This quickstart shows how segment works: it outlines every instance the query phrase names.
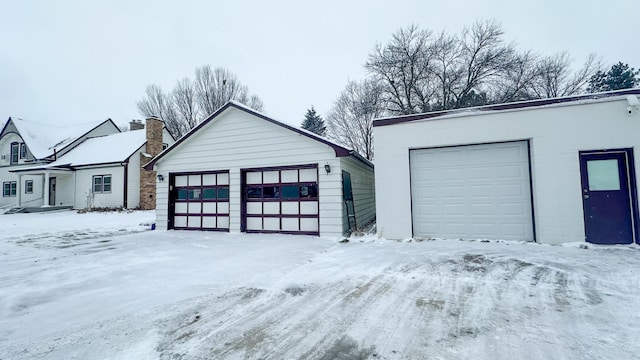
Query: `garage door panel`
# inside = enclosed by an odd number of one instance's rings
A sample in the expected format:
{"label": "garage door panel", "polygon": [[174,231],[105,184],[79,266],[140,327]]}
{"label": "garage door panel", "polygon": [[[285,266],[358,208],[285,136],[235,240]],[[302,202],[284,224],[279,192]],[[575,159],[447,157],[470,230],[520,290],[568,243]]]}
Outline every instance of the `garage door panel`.
{"label": "garage door panel", "polygon": [[188,179],[190,187],[191,186],[199,186],[202,184],[201,179],[201,175],[189,175]]}
{"label": "garage door panel", "polygon": [[193,228],[198,228],[202,227],[201,218],[200,216],[188,216],[188,227]]}
{"label": "garage door panel", "polygon": [[444,238],[487,238],[513,240],[533,240],[533,233],[529,173],[528,146],[526,141],[509,143],[477,145],[433,149],[411,150],[410,155],[414,235]]}
{"label": "garage door panel", "polygon": [[186,227],[187,225],[187,217],[185,216],[175,216],[174,219],[174,226],[177,227]]}
{"label": "garage door panel", "polygon": [[207,216],[202,218],[202,227],[204,228],[208,228],[212,229],[217,227],[216,217],[214,216]]}
{"label": "garage door panel", "polygon": [[287,166],[282,168],[254,169],[242,170],[242,175],[244,179],[243,198],[243,228],[247,231],[257,232],[318,233],[319,212],[318,207],[318,171],[317,166],[302,166],[296,167]]}
{"label": "garage door panel", "polygon": [[262,213],[262,202],[248,202],[246,206],[248,206],[246,208],[247,214],[252,215],[261,215]]}
{"label": "garage door panel", "polygon": [[217,206],[215,202],[206,202],[208,203],[203,203],[202,208],[203,206],[202,212],[206,214],[216,214],[217,212]]}
{"label": "garage door panel", "polygon": [[175,179],[175,186],[183,187],[188,185],[188,176],[176,176]]}
{"label": "garage door panel", "polygon": [[200,214],[202,211],[202,204],[200,203],[189,203],[188,206],[188,213],[191,214]]}
{"label": "garage door panel", "polygon": [[288,215],[295,215],[299,214],[299,202],[283,202],[281,205],[282,209],[282,213]]}
{"label": "garage door panel", "polygon": [[172,190],[170,194],[171,198],[173,219],[172,228],[179,229],[206,230],[229,230],[228,223],[219,222],[218,214],[228,214],[229,199],[228,192],[228,174],[225,170],[221,172],[210,172],[170,175]]}
{"label": "garage door panel", "polygon": [[186,214],[188,211],[188,204],[186,203],[176,203],[175,206],[175,213],[180,214]]}
{"label": "garage door panel", "polygon": [[280,214],[280,203],[278,202],[268,202],[264,203],[264,214],[268,214],[275,215]]}
{"label": "garage door panel", "polygon": [[229,227],[229,217],[227,216],[218,216],[217,219],[217,224],[218,228],[228,229]]}
{"label": "garage door panel", "polygon": [[271,231],[279,231],[281,230],[280,223],[280,218],[271,218],[267,217],[263,219],[263,224],[264,230]]}
{"label": "garage door panel", "polygon": [[227,202],[219,202],[218,204],[217,202],[218,214],[229,214],[229,203]]}
{"label": "garage door panel", "polygon": [[205,185],[216,185],[217,183],[216,178],[217,178],[216,174],[205,174],[203,175],[202,184]]}

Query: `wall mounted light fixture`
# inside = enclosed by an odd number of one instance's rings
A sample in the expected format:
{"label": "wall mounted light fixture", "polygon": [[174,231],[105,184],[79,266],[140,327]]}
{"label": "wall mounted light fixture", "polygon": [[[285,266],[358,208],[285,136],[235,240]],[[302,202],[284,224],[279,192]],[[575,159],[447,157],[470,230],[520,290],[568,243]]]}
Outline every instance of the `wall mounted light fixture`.
{"label": "wall mounted light fixture", "polygon": [[324,167],[325,170],[327,174],[329,174],[331,170],[331,168],[329,164],[325,164]]}
{"label": "wall mounted light fixture", "polygon": [[164,180],[164,176],[162,174],[158,174],[157,177],[158,181],[162,182]]}

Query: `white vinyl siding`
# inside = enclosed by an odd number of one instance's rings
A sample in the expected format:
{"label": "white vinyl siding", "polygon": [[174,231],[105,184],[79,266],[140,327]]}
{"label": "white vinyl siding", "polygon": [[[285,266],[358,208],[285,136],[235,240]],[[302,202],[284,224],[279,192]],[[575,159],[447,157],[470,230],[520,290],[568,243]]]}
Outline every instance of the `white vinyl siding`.
{"label": "white vinyl siding", "polygon": [[527,142],[518,142],[410,150],[413,236],[454,239],[490,239],[524,241],[533,241],[533,231]]}
{"label": "white vinyl siding", "polygon": [[[75,198],[74,208],[97,208],[101,207],[114,208],[124,207],[124,166],[116,165],[115,166],[95,168],[79,169],[75,172],[76,175]],[[109,192],[93,193],[93,182],[94,176],[100,176],[103,175],[111,175],[111,188]],[[58,190],[63,188],[58,181]],[[73,188],[71,185],[69,188]]]}
{"label": "white vinyl siding", "polygon": [[141,163],[141,152],[145,152],[146,146],[143,146],[141,150],[133,154],[128,160],[128,164],[127,169],[128,173],[127,178],[127,207],[131,209],[140,207],[140,173],[142,164]]}
{"label": "white vinyl siding", "polygon": [[[240,185],[241,169],[314,164],[318,164],[319,172],[318,182],[320,198],[319,204],[320,222],[320,234],[324,236],[338,236],[342,234],[342,199],[340,161],[331,147],[235,108],[230,107],[169,153],[156,164],[155,169],[167,179],[169,173],[174,172],[229,170],[230,180],[230,232],[240,232],[241,208]],[[158,183],[156,215],[158,229],[166,228],[168,200],[167,196],[168,181]],[[325,164],[329,164],[333,170],[327,175],[323,169]]]}

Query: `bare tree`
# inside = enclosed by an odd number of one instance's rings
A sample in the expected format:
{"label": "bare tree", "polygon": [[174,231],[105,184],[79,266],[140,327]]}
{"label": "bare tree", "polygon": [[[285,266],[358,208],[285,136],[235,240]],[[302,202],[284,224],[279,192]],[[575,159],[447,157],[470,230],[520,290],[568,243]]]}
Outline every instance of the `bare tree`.
{"label": "bare tree", "polygon": [[595,54],[590,54],[581,68],[573,72],[571,66],[572,61],[568,53],[565,52],[546,57],[542,59],[538,62],[538,75],[535,81],[530,84],[529,90],[535,98],[546,98],[567,96],[584,93],[588,84],[589,80],[597,71],[601,69],[601,63]]}
{"label": "bare tree", "polygon": [[187,132],[208,116],[217,110],[230,100],[235,100],[261,112],[265,106],[257,95],[249,95],[247,87],[239,82],[236,76],[228,70],[221,68],[212,69],[207,65],[195,69],[195,80],[185,78],[177,82],[171,93],[166,93],[157,85],[149,85],[146,90],[146,97],[137,103],[139,112],[144,116],[156,116],[164,120],[167,127],[174,135],[180,136]]}
{"label": "bare tree", "polygon": [[163,92],[160,86],[154,84],[147,87],[145,91],[147,97],[137,103],[138,110],[143,116],[148,117],[154,116],[163,120],[168,130],[175,135],[180,136],[185,132],[186,126],[179,118],[177,113],[174,108],[172,100],[170,96]]}
{"label": "bare tree", "polygon": [[389,112],[393,114],[405,114],[478,105],[478,101],[486,95],[490,81],[501,76],[511,65],[514,52],[514,44],[505,44],[503,40],[503,31],[498,23],[485,21],[477,22],[470,27],[464,29],[460,37],[442,32],[435,38],[431,32],[418,29],[415,25],[399,30],[385,46],[377,45],[365,66],[371,75],[383,84]]}
{"label": "bare tree", "polygon": [[498,23],[490,21],[474,23],[470,28],[465,28],[459,41],[460,51],[460,59],[456,62],[459,64],[462,75],[459,82],[451,89],[456,102],[452,104],[446,104],[446,108],[458,108],[481,104],[468,103],[469,99],[483,88],[487,87],[489,81],[493,78],[502,76],[510,66],[515,52],[513,44],[504,44],[503,38],[504,32]]}
{"label": "bare tree", "polygon": [[510,63],[505,69],[502,75],[492,80],[490,86],[490,97],[494,103],[500,103],[529,100],[536,97],[530,90],[534,82],[540,77],[540,67],[538,66],[539,56],[530,51],[526,51],[518,54],[514,54]]}
{"label": "bare tree", "polygon": [[197,101],[195,88],[192,81],[188,78],[184,78],[178,82],[172,92],[172,101],[178,114],[179,114],[181,121],[184,122],[189,130],[197,125],[200,114]]}
{"label": "bare tree", "polygon": [[378,82],[374,80],[366,80],[362,82],[357,82],[353,81],[349,82],[336,101],[327,118],[328,132],[328,137],[344,145],[349,147],[371,161],[374,157],[373,140],[373,128],[372,123],[374,119],[382,116],[385,112],[383,95],[384,91],[383,86]]}
{"label": "bare tree", "polygon": [[374,78],[381,85],[385,96],[387,109],[391,113],[401,115],[429,111],[432,107],[432,102],[436,89],[435,82],[429,67],[434,55],[431,32],[419,29],[415,24],[403,29],[392,35],[391,41],[385,46],[377,45],[375,51],[370,55],[365,67]]}
{"label": "bare tree", "polygon": [[216,68],[212,70],[210,66],[206,65],[196,69],[195,76],[195,88],[199,105],[206,117],[211,114],[221,107],[227,102],[231,100],[236,100],[256,110],[261,111],[263,107],[262,101],[256,96],[249,96],[247,87],[239,82],[236,75],[225,69],[221,68]]}

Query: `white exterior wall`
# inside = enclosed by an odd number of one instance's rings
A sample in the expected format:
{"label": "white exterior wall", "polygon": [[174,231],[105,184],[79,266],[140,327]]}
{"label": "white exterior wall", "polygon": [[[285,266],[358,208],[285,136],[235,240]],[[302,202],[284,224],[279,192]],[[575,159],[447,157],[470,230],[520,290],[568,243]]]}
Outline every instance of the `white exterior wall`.
{"label": "white exterior wall", "polygon": [[[74,208],[79,209],[91,207],[102,207],[117,208],[123,206],[124,192],[124,166],[117,165],[106,167],[83,169],[76,170],[75,182],[75,197]],[[92,183],[94,175],[110,175],[112,176],[112,189],[110,193],[92,193]],[[69,186],[70,190],[74,188],[73,186]]]}
{"label": "white exterior wall", "polygon": [[128,173],[127,180],[127,207],[131,209],[140,207],[140,182],[141,160],[141,152],[146,152],[146,144],[139,151],[134,153],[128,160],[128,165],[127,169]]}
{"label": "white exterior wall", "polygon": [[[229,108],[156,163],[154,169],[166,179],[157,186],[156,220],[159,229],[167,229],[169,173],[179,172],[219,170],[230,170],[230,232],[240,232],[241,210],[241,192],[240,169],[310,164],[318,164],[318,170],[320,232],[321,236],[340,236],[342,232],[342,190],[340,162],[332,148],[307,137],[234,108]],[[324,164],[329,164],[333,170],[327,175],[324,170]]]}
{"label": "white exterior wall", "polygon": [[[1,186],[3,182],[16,181],[17,183],[19,193],[14,197],[3,197],[1,192],[0,195],[0,208],[8,208],[17,206],[18,197],[20,197],[21,206],[39,206],[43,205],[43,177],[39,175],[23,175],[20,179],[17,174],[8,172],[11,169],[15,169],[20,167],[0,167],[0,186]],[[25,180],[33,180],[33,193],[29,194],[25,194]],[[0,187],[0,192],[3,189]]]}
{"label": "white exterior wall", "polygon": [[[353,198],[356,217],[356,224],[359,229],[373,221],[376,217],[375,188],[374,169],[366,165],[360,161],[352,157],[342,157],[341,162],[342,170],[349,172],[351,177]],[[344,230],[348,230],[348,223],[346,219],[346,210],[344,205],[343,208]]]}
{"label": "white exterior wall", "polygon": [[410,149],[523,140],[530,140],[532,185],[536,236],[538,242],[551,244],[585,241],[579,159],[579,151],[621,148],[634,148],[635,169],[640,169],[640,154],[636,151],[640,144],[640,114],[627,115],[627,102],[624,98],[620,100],[603,100],[599,102],[586,104],[567,103],[543,108],[534,108],[473,115],[417,121],[373,128],[376,150],[376,192],[378,231],[382,236],[391,239],[404,239],[412,236],[412,228],[409,156]]}
{"label": "white exterior wall", "polygon": [[[74,195],[73,187],[75,180],[75,174],[72,172],[63,172],[59,173],[51,173],[49,178],[56,177],[56,185],[55,204],[51,205],[60,206],[73,206],[75,193]],[[45,197],[44,201],[48,204],[49,197],[49,193],[48,189],[45,189]]]}
{"label": "white exterior wall", "polygon": [[[4,155],[5,159],[0,159],[0,185],[1,187],[3,182],[19,181],[18,175],[14,173],[10,173],[9,170],[14,170],[23,167],[28,167],[33,166],[33,162],[30,163],[25,161],[34,159],[27,148],[27,159],[18,159],[18,164],[10,165],[11,143],[14,142],[23,143],[24,141],[17,133],[11,132],[7,132],[0,140],[0,155]],[[39,206],[43,203],[37,203],[37,199],[42,199],[42,185],[41,183],[42,177],[36,176],[26,176],[22,177],[21,183],[17,185],[20,192],[21,202],[22,206]],[[14,197],[3,197],[0,192],[0,208],[16,206],[18,201],[18,194]],[[33,194],[24,194],[24,184],[25,180],[34,180],[34,187]],[[15,126],[9,125],[8,131],[15,130]],[[3,189],[0,187],[0,191]]]}

